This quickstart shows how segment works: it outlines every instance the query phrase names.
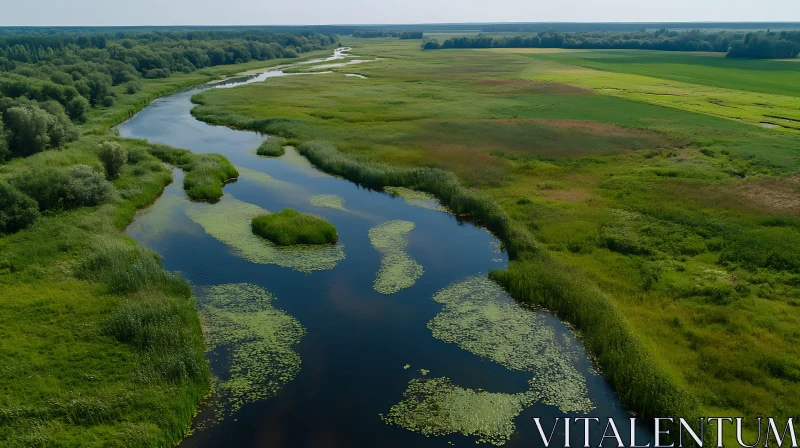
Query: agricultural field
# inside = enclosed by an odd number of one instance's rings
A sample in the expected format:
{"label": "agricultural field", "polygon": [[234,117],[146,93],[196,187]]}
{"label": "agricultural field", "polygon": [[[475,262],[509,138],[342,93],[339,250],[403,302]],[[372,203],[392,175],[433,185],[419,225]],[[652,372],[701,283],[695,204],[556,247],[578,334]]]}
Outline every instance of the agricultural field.
{"label": "agricultural field", "polygon": [[[498,202],[514,223],[531,232],[550,264],[521,259],[514,262],[505,277],[517,298],[535,297],[536,292],[518,290],[534,273],[553,276],[602,296],[648,355],[649,360],[703,415],[792,416],[800,413],[800,358],[797,308],[800,304],[800,141],[796,78],[800,67],[792,62],[733,60],[705,54],[674,54],[658,52],[499,49],[422,51],[414,40],[341,38],[357,56],[372,61],[334,69],[328,74],[274,78],[238,88],[207,91],[195,97],[194,116],[205,121],[279,135],[302,150],[325,142],[360,162],[439,168],[455,173],[464,185]],[[623,360],[601,358],[600,363],[627,403],[646,408],[643,389],[622,390],[614,378]],[[584,334],[589,348],[603,347],[605,335],[591,329]],[[587,323],[592,309],[571,314]],[[556,311],[569,317],[569,303]]]}

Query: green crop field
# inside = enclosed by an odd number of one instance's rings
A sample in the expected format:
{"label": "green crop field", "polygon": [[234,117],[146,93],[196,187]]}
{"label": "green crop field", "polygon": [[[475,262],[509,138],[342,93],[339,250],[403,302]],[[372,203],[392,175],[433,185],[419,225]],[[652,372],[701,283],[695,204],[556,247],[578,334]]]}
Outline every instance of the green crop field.
{"label": "green crop field", "polygon": [[[715,53],[691,53],[625,50],[575,51],[550,55],[546,57],[554,61],[612,72],[633,74],[708,86],[780,95],[800,96],[800,84],[796,81],[800,75],[800,66],[782,61],[737,59],[725,58],[723,54]],[[543,57],[534,53],[531,57]]]}
{"label": "green crop field", "polygon": [[[676,390],[691,397],[688,405],[704,415],[798,415],[800,399],[795,392],[800,378],[799,323],[800,274],[800,133],[796,132],[798,67],[790,62],[736,61],[701,54],[677,55],[654,52],[609,52],[514,49],[420,51],[418,41],[342,39],[359,57],[379,59],[316,76],[272,78],[264,83],[207,92],[195,97],[194,115],[202,120],[279,135],[300,148],[325,169],[325,153],[315,153],[313,141],[328,142],[360,163],[382,162],[404,166],[441,168],[454,172],[464,185],[496,201],[515,224],[533,233],[546,259],[517,257],[507,275],[496,274],[517,297],[537,299],[537,292],[519,285],[536,285],[535,273],[549,272],[564,285],[558,311],[584,329],[588,348],[597,348],[611,340],[592,325],[592,310],[582,311],[569,298],[603,299],[611,311],[601,316],[618,316],[656,368]],[[669,409],[646,402],[647,389],[616,380],[622,359],[601,358],[600,363],[628,404],[645,409]],[[356,162],[340,173],[364,180]],[[764,128],[760,122],[779,123],[782,127]],[[367,79],[343,75],[357,72]]]}

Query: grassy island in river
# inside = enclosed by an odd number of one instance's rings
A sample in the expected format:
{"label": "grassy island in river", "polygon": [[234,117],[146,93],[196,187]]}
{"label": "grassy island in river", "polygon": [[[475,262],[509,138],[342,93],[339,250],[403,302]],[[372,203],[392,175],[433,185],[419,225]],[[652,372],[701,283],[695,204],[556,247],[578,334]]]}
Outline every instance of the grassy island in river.
{"label": "grassy island in river", "polygon": [[252,232],[278,245],[285,246],[301,244],[332,244],[337,242],[338,235],[335,227],[322,217],[301,213],[291,209],[285,209],[278,213],[266,214],[257,216],[252,219]]}

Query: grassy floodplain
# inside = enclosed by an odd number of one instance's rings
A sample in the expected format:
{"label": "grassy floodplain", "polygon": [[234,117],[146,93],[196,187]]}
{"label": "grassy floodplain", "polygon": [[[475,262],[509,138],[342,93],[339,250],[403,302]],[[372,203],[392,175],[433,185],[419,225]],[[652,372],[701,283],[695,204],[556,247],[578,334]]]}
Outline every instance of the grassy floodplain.
{"label": "grassy floodplain", "polygon": [[[795,174],[800,164],[800,134],[793,130],[797,86],[792,80],[799,66],[790,62],[732,60],[701,54],[679,55],[656,52],[607,52],[521,49],[420,51],[418,43],[383,39],[343,39],[358,56],[383,58],[356,68],[366,79],[343,76],[353,68],[333,69],[334,73],[307,77],[273,78],[264,83],[200,94],[193,114],[202,120],[284,136],[316,165],[364,184],[403,186],[435,193],[454,213],[471,212],[505,240],[513,259],[508,271],[493,274],[514,296],[550,307],[576,325],[624,402],[644,415],[796,415],[799,411],[800,358],[797,309],[800,292],[800,182]],[[446,173],[451,171],[468,190],[453,186]],[[784,127],[764,128],[765,117]],[[527,232],[535,236],[536,242],[522,241]]]}
{"label": "grassy floodplain", "polygon": [[[134,94],[124,94],[124,85],[112,87],[119,99],[113,107],[91,109],[86,123],[79,126],[81,137],[58,150],[47,151],[0,165],[0,181],[6,182],[21,178],[48,181],[37,174],[68,170],[78,164],[87,166],[96,174],[105,171],[98,155],[100,143],[113,139],[125,147],[127,161],[113,181],[113,193],[99,205],[45,211],[33,225],[18,233],[0,236],[0,367],[3,387],[0,402],[0,445],[12,447],[45,446],[108,446],[131,447],[173,446],[183,438],[201,400],[209,393],[210,380],[194,297],[184,279],[165,272],[157,255],[140,247],[122,232],[137,210],[154,202],[173,176],[162,160],[187,170],[185,189],[192,198],[205,201],[218,199],[223,181],[236,176],[236,170],[223,158],[214,155],[198,156],[184,150],[115,137],[109,128],[131,116],[160,95],[246,70],[286,63],[285,59],[208,68],[163,79],[141,79],[142,89]],[[320,51],[303,57],[318,57],[330,53]]]}

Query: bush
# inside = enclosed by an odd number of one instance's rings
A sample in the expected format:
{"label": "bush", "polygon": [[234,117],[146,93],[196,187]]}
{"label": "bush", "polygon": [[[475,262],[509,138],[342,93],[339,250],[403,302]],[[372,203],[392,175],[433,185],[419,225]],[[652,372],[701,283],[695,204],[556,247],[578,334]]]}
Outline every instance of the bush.
{"label": "bush", "polygon": [[115,100],[113,96],[105,96],[102,101],[102,105],[105,107],[111,107],[115,104]]}
{"label": "bush", "polygon": [[5,182],[0,181],[0,233],[12,233],[24,229],[34,222],[39,216],[38,204],[31,198],[20,192]]}
{"label": "bush", "polygon": [[65,207],[70,208],[84,206],[95,206],[106,202],[111,199],[114,192],[113,186],[99,173],[87,165],[75,165],[68,170],[67,182],[64,191],[64,201]]}
{"label": "bush", "polygon": [[14,186],[27,195],[38,201],[40,211],[60,209],[67,209],[84,206],[94,206],[107,202],[113,196],[114,188],[102,175],[87,165],[76,165],[68,169],[48,167],[30,170],[22,173],[12,181]]}
{"label": "bush", "polygon": [[85,98],[81,96],[77,96],[68,102],[66,106],[66,112],[71,119],[83,122],[87,121],[87,114],[91,107],[89,101]]}
{"label": "bush", "polygon": [[106,169],[107,177],[114,178],[118,176],[122,168],[128,160],[128,153],[118,142],[110,141],[104,141],[98,145],[98,154]]}
{"label": "bush", "polygon": [[286,143],[285,139],[278,137],[270,137],[261,144],[257,149],[257,154],[261,156],[266,156],[275,157],[282,156],[285,152],[284,147]]}
{"label": "bush", "polygon": [[251,221],[252,232],[278,245],[313,244],[332,244],[337,242],[338,238],[336,228],[325,219],[314,215],[300,213],[291,209],[285,209],[278,213],[257,216]]}
{"label": "bush", "polygon": [[136,93],[140,90],[142,86],[140,82],[136,81],[130,81],[132,82],[128,82],[125,86],[125,93],[131,95]]}

